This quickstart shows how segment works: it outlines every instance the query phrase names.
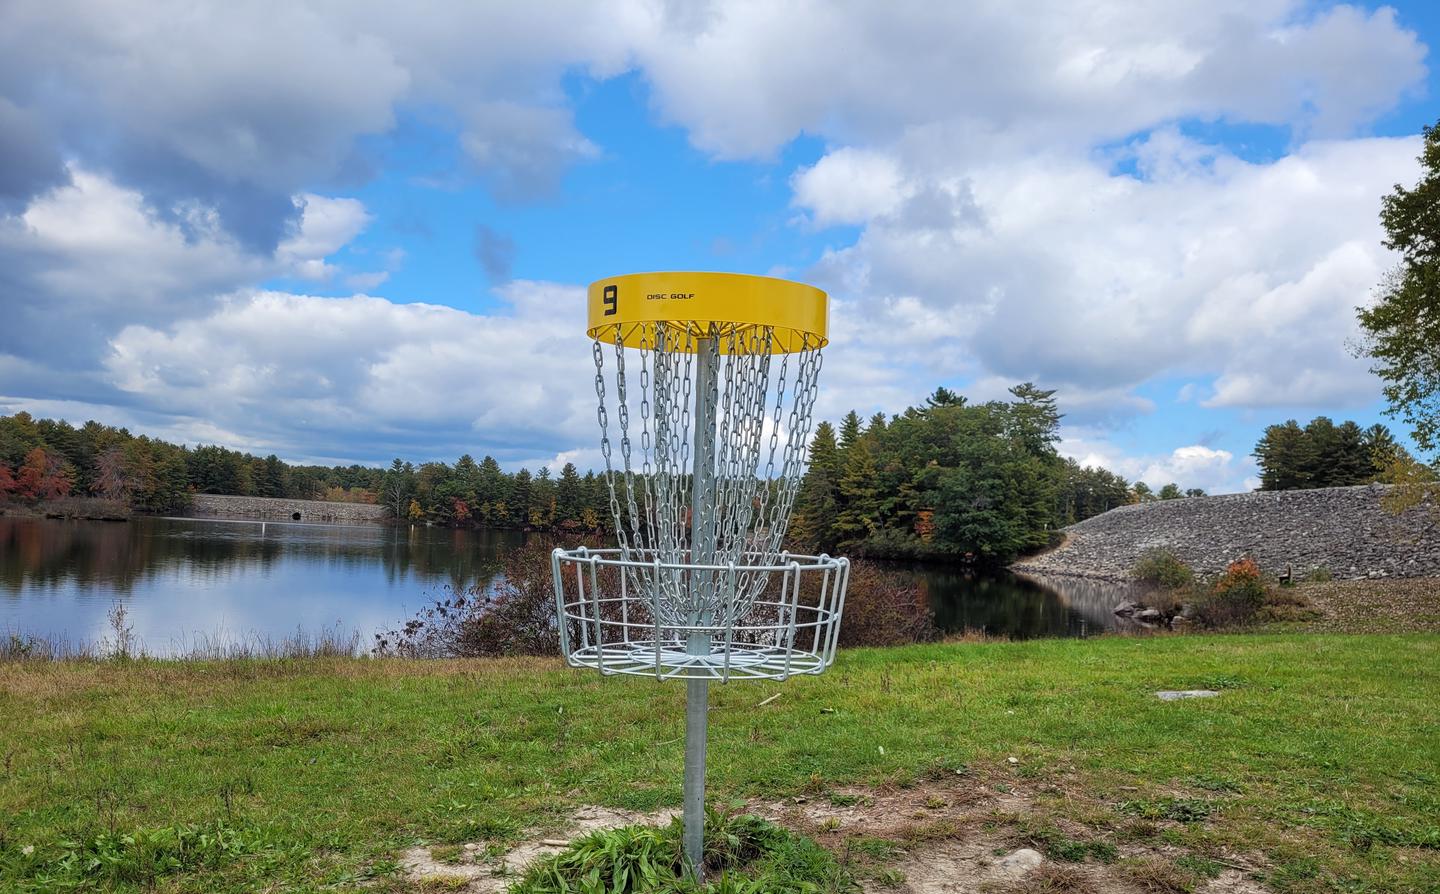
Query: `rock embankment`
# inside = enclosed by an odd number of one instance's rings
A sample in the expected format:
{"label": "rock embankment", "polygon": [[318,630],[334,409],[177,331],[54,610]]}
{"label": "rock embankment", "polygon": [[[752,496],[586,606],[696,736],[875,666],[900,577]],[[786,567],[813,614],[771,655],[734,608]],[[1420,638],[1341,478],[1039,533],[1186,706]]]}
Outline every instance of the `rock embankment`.
{"label": "rock embankment", "polygon": [[188,515],[201,518],[249,519],[273,521],[297,521],[333,524],[376,524],[385,522],[385,510],[381,506],[368,504],[224,495],[195,494]]}
{"label": "rock embankment", "polygon": [[1290,569],[1298,579],[1320,570],[1340,579],[1395,577],[1440,577],[1440,514],[1430,505],[1420,505],[1396,516],[1381,506],[1385,485],[1237,494],[1163,501],[1118,508],[1067,528],[1064,545],[1016,564],[1016,571],[1123,579],[1145,551],[1167,549],[1202,575],[1219,574],[1231,561],[1250,556],[1267,572],[1279,575]]}

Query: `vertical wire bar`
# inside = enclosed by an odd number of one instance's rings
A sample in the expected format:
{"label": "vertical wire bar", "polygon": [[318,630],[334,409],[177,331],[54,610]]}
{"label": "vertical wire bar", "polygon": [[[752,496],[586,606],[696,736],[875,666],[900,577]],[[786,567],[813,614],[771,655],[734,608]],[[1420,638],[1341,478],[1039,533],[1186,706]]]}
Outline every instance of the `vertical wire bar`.
{"label": "vertical wire bar", "polygon": [[826,658],[826,666],[833,663],[834,657],[838,642],[839,628],[840,630],[839,620],[843,615],[843,608],[848,588],[848,581],[850,573],[850,565],[848,559],[842,558],[838,560],[840,568],[840,573],[837,577],[836,585],[837,591],[837,601],[828,650]]}
{"label": "vertical wire bar", "polygon": [[562,653],[565,657],[568,663],[572,663],[568,632],[568,624],[564,601],[564,593],[563,576],[560,565],[561,549],[557,547],[551,554],[552,566],[552,579],[554,586],[557,609],[558,634]]}
{"label": "vertical wire bar", "polygon": [[729,564],[726,589],[727,595],[727,603],[725,615],[725,637],[724,666],[722,676],[722,683],[728,683],[729,679],[734,628],[738,620],[735,616],[737,597],[737,584],[735,563],[733,558]]}
{"label": "vertical wire bar", "polygon": [[653,579],[653,600],[652,613],[655,631],[654,635],[655,667],[657,680],[661,678],[662,670],[662,661],[661,656],[662,642],[661,597],[662,593],[661,572],[661,564],[658,553],[653,561],[654,574]]}
{"label": "vertical wire bar", "polygon": [[796,628],[795,628],[801,584],[801,569],[799,563],[792,561],[791,568],[787,570],[787,579],[791,570],[793,570],[794,576],[793,594],[790,599],[790,616],[788,624],[785,650],[784,667],[781,680],[787,680],[790,673],[792,654]]}
{"label": "vertical wire bar", "polygon": [[[580,614],[580,628],[582,635],[582,648],[589,649],[589,630],[584,617],[586,592],[584,582],[584,572],[582,563],[576,561],[575,566],[577,581],[577,604]],[[583,554],[587,551],[582,546],[579,551]]]}
{"label": "vertical wire bar", "polygon": [[589,563],[592,606],[594,618],[597,668],[604,676],[606,672],[604,666],[604,651],[605,647],[601,622],[601,610],[600,595],[597,578],[597,571],[599,556],[592,556]]}

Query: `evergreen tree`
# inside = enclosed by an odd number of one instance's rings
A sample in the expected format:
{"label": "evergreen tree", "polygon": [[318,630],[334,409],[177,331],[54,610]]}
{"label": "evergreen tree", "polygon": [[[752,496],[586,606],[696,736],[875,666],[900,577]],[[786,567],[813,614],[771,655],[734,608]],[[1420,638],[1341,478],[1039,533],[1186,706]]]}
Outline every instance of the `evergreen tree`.
{"label": "evergreen tree", "polygon": [[1396,441],[1387,427],[1377,423],[1364,431],[1364,443],[1376,475],[1378,475],[1398,462],[1410,459],[1409,453]]}
{"label": "evergreen tree", "polygon": [[967,401],[965,397],[954,392],[943,386],[939,386],[926,402],[926,409],[933,409],[939,407],[964,407]]}
{"label": "evergreen tree", "polygon": [[840,475],[841,461],[834,428],[826,421],[821,421],[816,427],[810,446],[808,468],[797,493],[792,516],[791,537],[804,549],[826,552],[833,551],[836,547],[833,525],[838,511],[838,484]]}
{"label": "evergreen tree", "polygon": [[1308,439],[1305,431],[1292,419],[1282,424],[1267,426],[1254,452],[1261,474],[1261,491],[1284,490],[1312,487],[1310,476],[1317,463],[1313,442]]}
{"label": "evergreen tree", "polygon": [[509,505],[511,512],[510,523],[517,527],[526,527],[529,523],[533,497],[531,484],[532,478],[527,468],[522,468],[515,474],[511,492],[511,498]]}
{"label": "evergreen tree", "polygon": [[1333,476],[1326,486],[1351,486],[1364,484],[1372,480],[1378,471],[1363,429],[1354,421],[1347,421],[1336,427],[1336,454],[1332,464]]}
{"label": "evergreen tree", "polygon": [[581,513],[583,506],[582,482],[574,463],[567,462],[562,468],[561,475],[556,487],[556,498],[555,521],[556,525],[579,524]]}
{"label": "evergreen tree", "polygon": [[838,483],[840,510],[835,518],[834,531],[839,544],[860,543],[878,531],[880,503],[876,483],[876,465],[868,441],[858,440],[845,452],[845,467]]}
{"label": "evergreen tree", "polygon": [[873,438],[884,434],[887,426],[886,415],[882,412],[876,412],[870,419],[866,428],[865,435]]}
{"label": "evergreen tree", "polygon": [[855,411],[851,409],[842,420],[839,436],[839,450],[848,452],[853,445],[858,441],[862,433],[862,425],[860,417]]}
{"label": "evergreen tree", "polygon": [[287,487],[287,471],[285,465],[276,455],[272,453],[264,459],[259,479],[256,483],[256,494],[265,497],[284,497]]}
{"label": "evergreen tree", "polygon": [[1054,443],[1059,440],[1058,428],[1062,415],[1058,411],[1053,390],[1043,390],[1028,382],[1008,389],[1015,399],[1010,405],[1010,416],[1009,435],[1028,452],[1035,456],[1048,456],[1054,453]]}

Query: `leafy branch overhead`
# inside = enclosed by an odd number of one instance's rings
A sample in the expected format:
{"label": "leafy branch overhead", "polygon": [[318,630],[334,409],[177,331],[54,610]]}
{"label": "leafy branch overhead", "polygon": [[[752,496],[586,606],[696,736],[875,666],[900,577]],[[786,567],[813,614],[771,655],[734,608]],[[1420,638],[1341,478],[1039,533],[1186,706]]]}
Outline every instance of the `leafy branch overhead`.
{"label": "leafy branch overhead", "polygon": [[1392,193],[1382,199],[1381,221],[1387,234],[1383,244],[1400,255],[1400,261],[1378,287],[1374,304],[1357,309],[1364,338],[1359,350],[1373,361],[1372,371],[1384,381],[1383,391],[1392,414],[1404,420],[1411,428],[1417,447],[1429,454],[1440,448],[1440,123],[1424,129],[1424,147],[1419,157],[1423,174],[1412,189],[1396,184]]}

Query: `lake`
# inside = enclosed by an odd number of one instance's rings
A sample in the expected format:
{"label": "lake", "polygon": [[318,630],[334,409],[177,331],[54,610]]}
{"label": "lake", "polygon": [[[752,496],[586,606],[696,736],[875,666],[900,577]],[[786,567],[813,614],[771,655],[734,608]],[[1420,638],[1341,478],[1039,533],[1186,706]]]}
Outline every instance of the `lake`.
{"label": "lake", "polygon": [[[505,550],[524,542],[524,534],[508,531],[155,518],[107,522],[0,517],[0,634],[19,633],[77,643],[99,642],[110,634],[108,614],[116,602],[123,604],[135,634],[150,654],[174,654],[206,640],[277,639],[298,631],[357,630],[367,648],[373,633],[397,627],[436,597],[494,578]],[[987,575],[929,566],[906,568],[935,610],[937,621],[947,632],[971,629],[1007,637],[1082,636],[1114,628],[1111,607],[1129,591],[1115,584],[1067,580],[1036,581],[1005,573]]]}

